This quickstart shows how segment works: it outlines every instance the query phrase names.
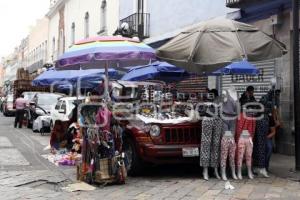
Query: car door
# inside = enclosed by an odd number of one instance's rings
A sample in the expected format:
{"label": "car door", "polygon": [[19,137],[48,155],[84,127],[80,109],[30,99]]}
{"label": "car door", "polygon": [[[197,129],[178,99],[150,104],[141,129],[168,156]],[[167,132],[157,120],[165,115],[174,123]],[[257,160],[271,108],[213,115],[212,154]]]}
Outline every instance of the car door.
{"label": "car door", "polygon": [[55,106],[52,112],[51,111],[51,116],[53,124],[55,123],[55,121],[59,119],[59,112],[62,102],[62,100],[59,100]]}
{"label": "car door", "polygon": [[67,113],[67,104],[65,100],[63,100],[61,106],[59,114],[60,118],[62,121],[66,121],[69,120]]}

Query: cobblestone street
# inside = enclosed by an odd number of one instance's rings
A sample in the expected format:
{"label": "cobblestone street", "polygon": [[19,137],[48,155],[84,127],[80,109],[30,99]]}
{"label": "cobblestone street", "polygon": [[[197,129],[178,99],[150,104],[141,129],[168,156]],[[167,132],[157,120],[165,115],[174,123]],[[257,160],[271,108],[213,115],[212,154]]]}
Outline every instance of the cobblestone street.
{"label": "cobblestone street", "polygon": [[293,175],[286,166],[293,166],[289,157],[282,157],[276,158],[275,155],[271,167],[277,175],[272,174],[271,178],[257,178],[250,180],[245,177],[243,181],[230,181],[235,188],[234,190],[224,190],[225,182],[212,178],[208,182],[201,179],[199,167],[195,166],[163,166],[151,168],[140,177],[129,177],[125,185],[102,186],[93,191],[85,192],[67,192],[61,189],[76,180],[75,168],[55,166],[40,156],[45,153],[42,149],[48,144],[49,136],[41,136],[26,129],[16,129],[12,128],[12,124],[13,118],[7,118],[1,117],[0,128],[0,189],[1,199],[9,200],[14,199],[119,199],[176,199],[223,199],[300,199],[300,186],[299,179],[290,177],[286,179],[287,174]]}

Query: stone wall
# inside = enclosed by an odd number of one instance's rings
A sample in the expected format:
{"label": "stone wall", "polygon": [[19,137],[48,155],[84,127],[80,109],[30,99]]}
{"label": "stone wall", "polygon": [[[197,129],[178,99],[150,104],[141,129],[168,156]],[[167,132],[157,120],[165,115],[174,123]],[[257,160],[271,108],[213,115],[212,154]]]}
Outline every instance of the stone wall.
{"label": "stone wall", "polygon": [[271,18],[269,18],[250,23],[271,35],[274,35],[277,39],[285,44],[289,53],[280,58],[276,59],[276,65],[275,67],[277,82],[281,90],[280,105],[280,111],[282,119],[283,124],[283,128],[277,132],[276,143],[277,149],[279,153],[290,155],[294,155],[295,149],[294,141],[294,137],[293,130],[294,132],[293,111],[293,76],[291,60],[292,60],[292,54],[291,43],[292,45],[291,36],[291,22],[290,18],[291,14],[290,11],[285,11],[281,17],[282,23],[273,27],[271,24]]}

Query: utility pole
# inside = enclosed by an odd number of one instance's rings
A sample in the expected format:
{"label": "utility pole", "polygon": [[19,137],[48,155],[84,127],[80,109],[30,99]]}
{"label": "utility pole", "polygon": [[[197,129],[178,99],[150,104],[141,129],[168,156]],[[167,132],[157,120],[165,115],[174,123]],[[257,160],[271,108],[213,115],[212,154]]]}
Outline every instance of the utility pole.
{"label": "utility pole", "polygon": [[295,133],[295,156],[296,170],[300,170],[300,92],[299,87],[300,89],[299,75],[300,77],[299,70],[299,0],[293,0],[292,6],[293,18],[293,70],[294,78],[293,76],[294,82],[294,113]]}

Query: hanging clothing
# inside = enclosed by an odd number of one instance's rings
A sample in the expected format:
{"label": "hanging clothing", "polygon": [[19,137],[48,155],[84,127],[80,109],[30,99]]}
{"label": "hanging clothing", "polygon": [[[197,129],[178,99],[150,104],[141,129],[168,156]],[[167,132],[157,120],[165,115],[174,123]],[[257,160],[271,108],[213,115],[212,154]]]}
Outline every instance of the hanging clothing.
{"label": "hanging clothing", "polygon": [[246,117],[244,113],[241,113],[239,117],[238,117],[236,129],[236,141],[238,141],[243,130],[248,130],[251,137],[253,139],[255,131],[256,125],[256,121],[254,117],[254,116],[249,115]]}
{"label": "hanging clothing", "polygon": [[226,166],[228,156],[229,158],[229,163],[231,167],[235,167],[235,156],[236,146],[235,141],[233,137],[223,136],[222,140],[221,141],[221,159],[220,164],[222,168],[225,168]]}
{"label": "hanging clothing", "polygon": [[110,110],[106,107],[102,108],[100,108],[97,114],[96,119],[96,124],[100,126],[100,128],[102,131],[106,131],[110,132],[110,128],[111,124],[112,114]]}
{"label": "hanging clothing", "polygon": [[231,131],[233,135],[235,134],[236,130],[236,122],[235,118],[234,120],[225,120],[224,118],[223,123],[223,128],[224,132],[227,131]]}
{"label": "hanging clothing", "polygon": [[242,167],[242,164],[245,156],[247,168],[252,166],[252,160],[253,144],[251,140],[251,138],[247,138],[241,137],[240,138],[238,142],[238,146],[237,153],[238,151],[237,158],[237,167]]}
{"label": "hanging clothing", "polygon": [[200,166],[205,167],[218,167],[220,159],[220,144],[223,131],[223,124],[222,120],[218,117],[213,118],[211,117],[204,117],[203,121],[202,122],[202,133],[200,151]]}
{"label": "hanging clothing", "polygon": [[265,168],[266,158],[266,144],[267,136],[269,129],[269,121],[268,117],[264,115],[264,117],[256,122],[256,130],[253,142],[254,143],[253,156],[253,166],[260,168]]}
{"label": "hanging clothing", "polygon": [[253,165],[256,167],[261,168],[265,168],[266,166],[266,150],[267,136],[270,131],[269,126],[270,128],[270,123],[275,124],[271,121],[269,120],[274,118],[270,117],[271,114],[274,107],[273,96],[274,93],[271,89],[266,95],[262,96],[262,97],[259,102],[263,105],[263,111],[265,111],[261,113],[262,117],[262,119],[258,120],[256,124],[256,130],[253,142],[255,147],[253,151]]}

